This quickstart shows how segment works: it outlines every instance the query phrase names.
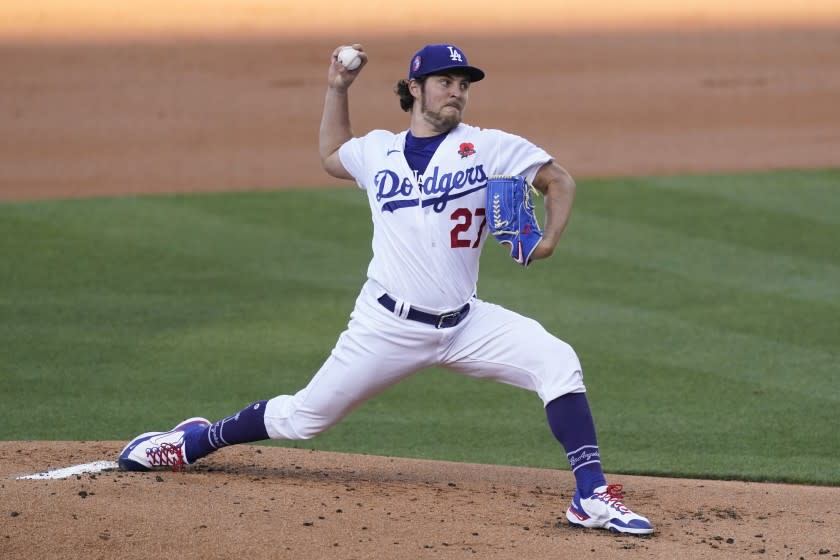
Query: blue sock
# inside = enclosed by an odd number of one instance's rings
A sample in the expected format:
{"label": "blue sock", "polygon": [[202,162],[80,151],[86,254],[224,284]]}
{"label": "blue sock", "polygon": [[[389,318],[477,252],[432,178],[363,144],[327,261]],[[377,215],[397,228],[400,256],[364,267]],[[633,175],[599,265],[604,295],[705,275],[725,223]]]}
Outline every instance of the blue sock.
{"label": "blue sock", "polygon": [[548,422],[553,434],[565,449],[576,483],[580,496],[589,497],[596,488],[606,484],[601,464],[594,423],[585,393],[569,393],[550,402],[546,407]]}
{"label": "blue sock", "polygon": [[185,435],[186,460],[191,463],[222,447],[235,444],[261,441],[269,439],[264,422],[264,417],[267,401],[263,400],[253,403],[235,415],[219,420],[206,429],[194,431]]}

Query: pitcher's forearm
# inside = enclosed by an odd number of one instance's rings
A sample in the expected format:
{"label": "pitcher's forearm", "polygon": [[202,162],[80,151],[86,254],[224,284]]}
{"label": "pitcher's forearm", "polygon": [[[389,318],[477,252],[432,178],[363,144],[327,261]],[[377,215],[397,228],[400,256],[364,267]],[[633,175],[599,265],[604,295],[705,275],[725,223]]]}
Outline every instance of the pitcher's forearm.
{"label": "pitcher's forearm", "polygon": [[569,222],[576,188],[575,180],[560,166],[555,163],[551,162],[542,167],[534,180],[534,185],[545,195],[545,220],[542,239],[532,254],[532,260],[536,260],[546,258],[552,255]]}
{"label": "pitcher's forearm", "polygon": [[319,135],[319,152],[322,162],[337,151],[345,142],[351,139],[353,135],[350,123],[348,95],[347,89],[341,89],[328,86],[326,94]]}
{"label": "pitcher's forearm", "polygon": [[576,186],[574,181],[567,173],[554,178],[545,195],[545,218],[544,237],[551,247],[555,247],[559,241],[569,222]]}

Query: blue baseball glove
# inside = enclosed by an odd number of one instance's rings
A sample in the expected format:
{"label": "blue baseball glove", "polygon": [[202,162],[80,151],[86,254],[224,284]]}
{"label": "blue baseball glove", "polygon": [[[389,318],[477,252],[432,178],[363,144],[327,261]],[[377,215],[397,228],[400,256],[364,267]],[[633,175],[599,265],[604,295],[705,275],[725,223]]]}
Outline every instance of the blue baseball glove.
{"label": "blue baseball glove", "polygon": [[487,183],[487,205],[486,212],[490,232],[500,244],[509,245],[511,258],[523,266],[528,266],[533,251],[542,238],[542,233],[535,215],[531,196],[539,192],[522,176],[491,176]]}

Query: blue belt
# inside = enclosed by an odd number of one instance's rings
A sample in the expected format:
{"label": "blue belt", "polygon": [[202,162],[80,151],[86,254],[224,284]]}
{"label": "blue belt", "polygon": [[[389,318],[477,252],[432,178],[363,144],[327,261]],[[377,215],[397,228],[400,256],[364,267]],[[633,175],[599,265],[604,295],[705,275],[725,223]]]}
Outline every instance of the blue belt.
{"label": "blue belt", "polygon": [[[438,315],[424,312],[413,308],[409,308],[407,319],[431,325],[438,329],[445,328],[450,328],[456,326],[468,315],[470,308],[470,304],[468,303],[458,310]],[[377,300],[381,305],[393,313],[396,306],[396,301],[388,295],[384,294]]]}

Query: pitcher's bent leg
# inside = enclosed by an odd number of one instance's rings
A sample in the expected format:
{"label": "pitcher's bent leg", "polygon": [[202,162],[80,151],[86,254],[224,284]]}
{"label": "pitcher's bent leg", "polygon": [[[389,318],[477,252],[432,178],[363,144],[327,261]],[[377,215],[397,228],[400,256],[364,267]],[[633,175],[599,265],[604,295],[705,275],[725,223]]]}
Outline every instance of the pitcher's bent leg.
{"label": "pitcher's bent leg", "polygon": [[380,387],[374,383],[368,383],[358,380],[355,387],[345,387],[343,382],[353,379],[346,369],[336,363],[334,356],[330,356],[307,386],[294,395],[283,395],[270,399],[267,404],[265,419],[266,430],[271,439],[295,440],[304,440],[309,439],[327,430],[351,412],[354,408],[386,387]]}
{"label": "pitcher's bent leg", "polygon": [[332,427],[360,404],[392,385],[427,366],[428,343],[418,332],[405,329],[400,337],[389,337],[379,320],[368,316],[362,320],[352,319],[348,328],[340,337],[332,353],[306,387],[293,395],[280,395],[268,401],[265,416],[266,431],[271,439],[298,440],[310,439]]}
{"label": "pitcher's bent leg", "polygon": [[474,377],[494,380],[536,392],[545,405],[563,394],[585,392],[581,365],[578,356],[571,346],[548,332],[536,321],[497,305],[479,300],[468,318],[463,331],[453,340],[446,366],[462,374]]}

